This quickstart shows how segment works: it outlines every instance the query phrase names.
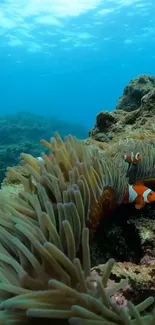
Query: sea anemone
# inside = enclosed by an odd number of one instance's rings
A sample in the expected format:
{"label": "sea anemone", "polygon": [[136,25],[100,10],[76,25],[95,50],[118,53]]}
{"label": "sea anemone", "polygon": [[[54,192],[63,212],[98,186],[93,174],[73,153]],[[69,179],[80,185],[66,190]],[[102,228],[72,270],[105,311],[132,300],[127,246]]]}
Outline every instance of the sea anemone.
{"label": "sea anemone", "polygon": [[146,184],[150,183],[155,185],[155,147],[153,142],[152,139],[146,139],[142,140],[132,139],[128,138],[130,139],[122,139],[118,141],[119,142],[113,144],[109,144],[109,147],[104,150],[103,152],[105,156],[111,160],[116,161],[114,160],[119,160],[123,168],[127,170],[128,166],[128,163],[124,161],[124,156],[125,154],[133,152],[135,154],[139,152],[142,156],[142,160],[136,165],[133,164],[129,170],[128,175],[130,185],[131,184],[133,184],[137,182],[142,182]]}
{"label": "sea anemone", "polygon": [[83,268],[79,259],[74,254],[75,241],[71,226],[67,220],[62,221],[62,227],[66,233],[68,244],[68,250],[66,254],[63,253],[63,249],[58,248],[59,244],[63,245],[58,234],[56,240],[47,241],[40,227],[16,217],[11,217],[14,226],[8,223],[8,230],[6,230],[7,223],[0,227],[1,236],[0,255],[0,272],[1,276],[0,291],[0,320],[2,324],[22,324],[32,318],[43,319],[44,323],[45,319],[64,320],[69,320],[69,324],[127,325],[125,324],[134,325],[152,324],[155,319],[151,314],[140,316],[140,313],[147,309],[155,300],[151,297],[135,307],[131,302],[128,302],[126,308],[119,307],[111,298],[119,290],[127,284],[127,280],[122,280],[113,287],[108,289],[108,281],[114,262],[112,259],[108,261],[104,268],[103,276],[101,281],[91,281],[89,245],[89,233],[87,228],[83,228],[82,233]]}
{"label": "sea anemone", "polygon": [[[34,194],[38,195],[42,210],[48,212],[44,202],[50,201],[59,214],[59,220],[61,219],[60,215],[69,212],[69,207],[75,208],[80,220],[82,226],[86,224],[89,228],[92,234],[95,232],[101,220],[112,210],[121,203],[124,197],[127,186],[128,180],[126,176],[126,168],[120,168],[120,159],[114,161],[107,158],[102,151],[97,148],[89,148],[82,142],[71,136],[66,137],[64,143],[56,132],[55,138],[52,138],[50,143],[44,140],[40,142],[52,151],[49,161],[48,155],[42,154],[44,164],[40,163],[33,157],[29,155],[21,154],[25,164],[24,167],[29,176],[25,177],[14,168],[8,168],[7,175],[7,179],[15,179],[19,181],[23,184],[24,188],[30,195]],[[22,197],[14,202],[9,201],[9,209],[11,205],[17,210],[23,212]],[[27,209],[33,209],[31,203],[31,208],[27,202]],[[28,212],[31,214],[35,214],[35,212]]]}
{"label": "sea anemone", "polygon": [[109,160],[100,149],[90,149],[82,142],[69,135],[63,142],[57,133],[50,143],[43,141],[41,142],[52,151],[50,160],[47,155],[41,154],[45,163],[40,163],[30,155],[23,154],[24,166],[27,172],[27,177],[13,168],[8,168],[7,177],[14,177],[24,186],[13,196],[3,190],[0,193],[0,273],[1,277],[0,288],[0,320],[2,324],[21,324],[32,318],[42,319],[68,320],[70,324],[93,325],[133,325],[154,324],[155,318],[152,314],[140,314],[150,306],[155,300],[151,297],[135,307],[130,301],[125,308],[120,308],[110,297],[127,284],[125,279],[108,291],[108,282],[114,262],[112,258],[106,263],[101,281],[92,282],[89,247],[89,226],[90,234],[94,232],[101,219],[109,210],[114,208],[122,202],[128,181],[125,168],[120,166],[120,160]]}

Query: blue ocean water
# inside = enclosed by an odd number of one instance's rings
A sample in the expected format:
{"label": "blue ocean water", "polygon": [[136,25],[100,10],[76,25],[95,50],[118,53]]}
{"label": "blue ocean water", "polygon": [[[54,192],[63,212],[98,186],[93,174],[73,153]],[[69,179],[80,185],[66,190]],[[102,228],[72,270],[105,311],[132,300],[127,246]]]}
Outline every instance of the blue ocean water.
{"label": "blue ocean water", "polygon": [[151,0],[23,0],[0,0],[0,114],[7,114],[25,111],[46,115],[53,115],[61,119],[81,123],[89,129],[94,125],[96,113],[104,109],[113,110],[126,84],[133,78],[142,73],[155,74],[155,1]]}

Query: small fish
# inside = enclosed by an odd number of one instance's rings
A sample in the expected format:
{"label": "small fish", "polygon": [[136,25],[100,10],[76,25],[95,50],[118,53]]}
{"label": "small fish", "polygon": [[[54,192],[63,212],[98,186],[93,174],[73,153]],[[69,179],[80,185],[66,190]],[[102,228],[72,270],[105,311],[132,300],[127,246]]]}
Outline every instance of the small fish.
{"label": "small fish", "polygon": [[44,163],[44,161],[42,157],[36,157],[36,161],[37,160],[40,162]]}
{"label": "small fish", "polygon": [[135,165],[139,163],[142,159],[142,154],[141,156],[140,152],[137,152],[135,155],[134,152],[130,152],[132,153],[128,153],[124,155],[124,161],[128,163],[129,164],[133,164]]}
{"label": "small fish", "polygon": [[[34,158],[43,164],[45,163],[45,160],[40,156],[38,157]],[[48,159],[51,160],[52,160],[52,155],[47,155]]]}
{"label": "small fish", "polygon": [[150,189],[146,187],[142,184],[138,184],[132,185],[128,184],[128,185],[125,196],[123,202],[124,203],[128,204],[129,203],[134,203],[136,209],[140,209],[145,206],[146,203],[150,203],[154,201],[155,201],[155,192],[154,192]]}

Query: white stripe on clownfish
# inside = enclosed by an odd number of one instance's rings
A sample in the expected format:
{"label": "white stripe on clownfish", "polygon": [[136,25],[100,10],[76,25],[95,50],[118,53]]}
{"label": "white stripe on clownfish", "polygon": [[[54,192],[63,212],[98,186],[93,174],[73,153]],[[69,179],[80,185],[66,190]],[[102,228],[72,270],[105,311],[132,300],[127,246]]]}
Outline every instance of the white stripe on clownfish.
{"label": "white stripe on clownfish", "polygon": [[143,194],[144,201],[147,203],[151,203],[148,201],[148,194],[152,192],[151,189],[147,188],[149,189],[145,190],[145,192]]}
{"label": "white stripe on clownfish", "polygon": [[135,153],[131,152],[131,157],[130,155],[131,159],[132,164],[134,159],[134,154]]}
{"label": "white stripe on clownfish", "polygon": [[41,162],[45,162],[44,161],[42,157],[37,157],[36,159]]}
{"label": "white stripe on clownfish", "polygon": [[[46,164],[46,160],[45,160],[40,156],[35,158],[38,162],[38,163],[45,164]],[[46,155],[49,161],[51,161],[52,157],[52,155]]]}
{"label": "white stripe on clownfish", "polygon": [[140,158],[140,153],[139,152],[135,154],[135,159],[138,161]]}
{"label": "white stripe on clownfish", "polygon": [[132,203],[137,197],[137,193],[134,189],[132,184],[131,186],[129,183],[128,187],[129,193],[129,203]]}

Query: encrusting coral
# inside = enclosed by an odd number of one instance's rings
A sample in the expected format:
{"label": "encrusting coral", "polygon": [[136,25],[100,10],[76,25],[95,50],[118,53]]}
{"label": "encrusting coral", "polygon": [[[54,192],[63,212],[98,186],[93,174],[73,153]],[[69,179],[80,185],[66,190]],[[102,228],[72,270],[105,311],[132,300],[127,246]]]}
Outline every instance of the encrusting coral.
{"label": "encrusting coral", "polygon": [[120,159],[110,160],[102,151],[95,147],[93,149],[88,147],[82,142],[68,135],[64,142],[57,133],[50,143],[41,141],[52,153],[49,160],[48,155],[42,154],[43,162],[39,162],[30,155],[22,154],[27,175],[24,176],[14,168],[8,168],[7,177],[15,178],[24,186],[13,195],[3,189],[0,193],[0,297],[0,324],[21,324],[32,318],[42,319],[68,320],[70,324],[93,325],[154,325],[155,317],[153,313],[146,314],[146,309],[153,304],[154,298],[150,297],[135,307],[130,301],[126,308],[122,308],[112,301],[111,296],[127,284],[126,279],[118,283],[112,289],[108,289],[108,282],[114,263],[112,258],[106,263],[101,281],[91,282],[91,272],[89,246],[89,229],[91,234],[95,232],[100,220],[123,201],[128,181],[126,174],[127,164],[120,164]]}

